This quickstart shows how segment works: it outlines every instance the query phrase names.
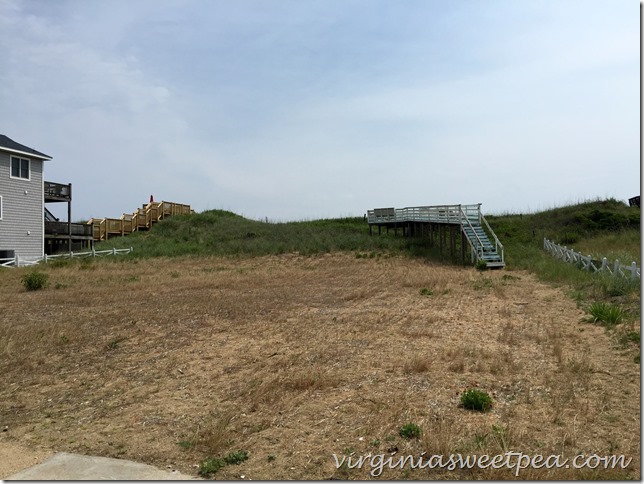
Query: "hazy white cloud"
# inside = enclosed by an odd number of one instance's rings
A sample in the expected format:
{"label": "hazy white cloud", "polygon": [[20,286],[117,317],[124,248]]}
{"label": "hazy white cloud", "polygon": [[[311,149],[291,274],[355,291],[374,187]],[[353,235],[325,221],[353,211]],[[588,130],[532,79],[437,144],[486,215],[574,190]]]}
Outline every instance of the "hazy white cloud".
{"label": "hazy white cloud", "polygon": [[488,211],[525,210],[597,196],[628,198],[639,191],[639,8],[627,1],[449,2],[427,0],[406,2],[249,0],[101,2],[74,0],[51,2],[0,0],[0,107],[7,113],[0,132],[55,157],[47,164],[46,179],[75,183],[74,217],[116,216],[145,202],[149,196],[192,204],[196,209],[226,208],[249,216],[284,220],[362,213],[373,206],[481,202]]}

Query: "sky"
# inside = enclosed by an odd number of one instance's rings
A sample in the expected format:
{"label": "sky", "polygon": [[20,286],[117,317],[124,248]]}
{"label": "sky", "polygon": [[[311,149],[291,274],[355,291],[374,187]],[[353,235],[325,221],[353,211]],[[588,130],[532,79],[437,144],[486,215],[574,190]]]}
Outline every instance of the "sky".
{"label": "sky", "polygon": [[[484,214],[526,213],[591,199],[613,197],[624,201],[640,192],[640,4],[633,0],[233,0],[0,0],[0,134],[53,157],[45,165],[45,180],[73,184],[72,220],[121,216],[153,199],[189,204],[197,211],[222,208],[258,220],[284,221],[364,215],[371,208],[481,203]],[[66,218],[66,204],[47,204],[56,215]]]}

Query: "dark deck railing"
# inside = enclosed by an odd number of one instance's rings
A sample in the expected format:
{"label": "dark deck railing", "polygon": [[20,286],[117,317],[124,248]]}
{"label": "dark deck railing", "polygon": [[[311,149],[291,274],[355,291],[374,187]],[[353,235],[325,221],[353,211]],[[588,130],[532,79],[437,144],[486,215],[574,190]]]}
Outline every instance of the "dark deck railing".
{"label": "dark deck railing", "polygon": [[71,186],[67,184],[59,184],[59,183],[44,181],[44,195],[45,201],[71,201]]}
{"label": "dark deck railing", "polygon": [[[49,222],[45,221],[45,235],[69,235],[69,227],[67,222]],[[92,226],[85,224],[71,223],[71,229],[72,237],[77,236],[83,236],[92,237]]]}

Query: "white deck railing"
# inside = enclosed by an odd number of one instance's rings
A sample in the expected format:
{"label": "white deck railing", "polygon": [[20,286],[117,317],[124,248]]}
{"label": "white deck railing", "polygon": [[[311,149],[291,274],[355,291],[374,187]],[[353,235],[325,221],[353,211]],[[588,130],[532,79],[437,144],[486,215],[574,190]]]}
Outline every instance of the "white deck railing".
{"label": "white deck railing", "polygon": [[461,218],[464,216],[480,221],[480,204],[474,204],[470,205],[446,205],[430,206],[408,207],[396,209],[394,208],[381,208],[367,211],[368,224],[386,223],[427,222],[454,224],[461,225]]}

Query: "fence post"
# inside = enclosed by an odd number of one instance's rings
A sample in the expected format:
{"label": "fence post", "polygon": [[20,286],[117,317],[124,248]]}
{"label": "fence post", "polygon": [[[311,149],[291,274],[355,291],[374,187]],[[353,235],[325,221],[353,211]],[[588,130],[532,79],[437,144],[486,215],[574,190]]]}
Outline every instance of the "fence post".
{"label": "fence post", "polygon": [[48,257],[46,253],[44,255],[44,261],[47,265],[48,261]]}
{"label": "fence post", "polygon": [[601,272],[602,272],[606,271],[607,265],[607,259],[605,256],[602,260]]}
{"label": "fence post", "polygon": [[614,268],[613,273],[614,275],[621,274],[619,261],[617,258],[614,263]]}
{"label": "fence post", "polygon": [[115,246],[112,250],[112,255],[116,255],[116,249]]}
{"label": "fence post", "polygon": [[632,279],[636,279],[637,277],[637,265],[635,261],[633,261],[631,265],[631,277]]}

